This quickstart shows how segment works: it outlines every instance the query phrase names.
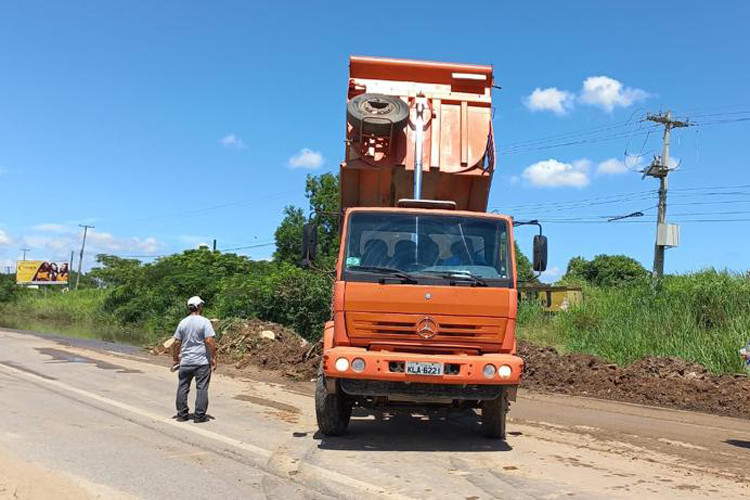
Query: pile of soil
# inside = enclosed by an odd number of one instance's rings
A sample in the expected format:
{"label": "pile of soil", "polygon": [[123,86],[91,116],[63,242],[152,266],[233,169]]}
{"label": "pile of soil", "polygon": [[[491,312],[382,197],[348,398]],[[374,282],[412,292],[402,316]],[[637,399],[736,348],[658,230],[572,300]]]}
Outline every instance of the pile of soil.
{"label": "pile of soil", "polygon": [[221,326],[218,344],[219,361],[224,363],[232,362],[239,370],[251,364],[260,368],[277,372],[296,379],[309,380],[317,375],[322,353],[322,343],[309,343],[292,330],[275,323],[253,319],[249,320],[237,320]]}
{"label": "pile of soil", "polygon": [[736,417],[750,418],[750,378],[743,375],[712,375],[701,365],[673,357],[646,357],[628,366],[622,367],[604,361],[596,357],[583,354],[560,354],[552,347],[541,347],[521,340],[518,345],[518,353],[525,361],[525,371],[521,386],[532,391],[576,395],[697,411]]}
{"label": "pile of soil", "polygon": [[[521,387],[533,391],[599,398],[746,418],[750,418],[750,378],[743,375],[712,375],[701,365],[673,357],[646,357],[624,368],[587,354],[561,354],[551,347],[543,347],[519,340],[517,353],[526,363]],[[214,327],[220,335],[217,343],[220,363],[232,364],[240,371],[250,365],[299,380],[309,380],[316,377],[322,354],[322,343],[311,344],[290,329],[274,323],[253,319],[249,320],[232,320]],[[171,352],[166,343],[156,345],[150,352],[159,355]]]}

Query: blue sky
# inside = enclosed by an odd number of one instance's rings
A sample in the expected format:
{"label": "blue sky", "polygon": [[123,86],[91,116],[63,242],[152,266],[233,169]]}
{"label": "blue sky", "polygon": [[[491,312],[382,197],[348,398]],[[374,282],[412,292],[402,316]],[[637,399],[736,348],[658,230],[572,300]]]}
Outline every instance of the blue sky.
{"label": "blue sky", "polygon": [[[671,153],[680,166],[670,177],[669,219],[682,225],[682,246],[667,252],[666,272],[680,272],[710,266],[746,269],[750,250],[750,176],[745,152],[750,122],[730,121],[749,116],[750,3],[678,1],[666,2],[476,2],[462,8],[454,2],[378,2],[376,7],[333,2],[160,1],[0,2],[0,266],[12,265],[23,247],[32,248],[29,257],[66,260],[79,243],[78,223],[94,223],[89,250],[124,255],[162,255],[216,239],[222,249],[269,243],[286,204],[304,205],[304,179],[307,173],[336,172],[343,152],[347,58],[351,54],[493,64],[499,89],[494,95],[498,163],[489,206],[520,217],[546,220],[553,279],[572,256],[624,252],[651,268],[653,249],[656,181],[631,172],[660,148],[659,133],[638,120],[646,113],[669,109],[702,125],[674,132]],[[628,222],[600,223],[593,218],[645,210],[646,217]],[[272,245],[240,250],[257,259],[272,255]],[[517,231],[521,247],[529,251],[532,231]]]}

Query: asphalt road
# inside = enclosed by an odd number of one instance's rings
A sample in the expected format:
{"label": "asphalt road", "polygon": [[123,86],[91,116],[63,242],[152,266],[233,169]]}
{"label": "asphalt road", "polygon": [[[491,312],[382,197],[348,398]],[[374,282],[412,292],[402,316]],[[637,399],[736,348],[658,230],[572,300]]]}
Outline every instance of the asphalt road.
{"label": "asphalt road", "polygon": [[173,421],[176,376],[165,367],[167,361],[125,350],[105,351],[92,344],[80,346],[56,339],[0,330],[0,398],[3,410],[0,419],[0,498],[456,498],[470,500],[489,498],[601,498],[624,497],[653,498],[739,498],[750,493],[750,421],[578,398],[525,394],[512,407],[507,444],[482,438],[476,416],[470,414],[397,416],[381,419],[365,414],[354,417],[347,436],[330,440],[317,435],[310,384],[275,383],[219,373],[212,379],[209,413],[216,418],[205,424]]}

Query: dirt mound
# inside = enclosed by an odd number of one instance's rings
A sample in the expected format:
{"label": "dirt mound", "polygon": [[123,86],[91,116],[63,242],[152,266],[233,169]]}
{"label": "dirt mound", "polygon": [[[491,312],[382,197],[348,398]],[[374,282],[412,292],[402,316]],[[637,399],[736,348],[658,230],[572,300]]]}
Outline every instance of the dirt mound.
{"label": "dirt mound", "polygon": [[[626,367],[621,367],[591,355],[581,354],[559,354],[555,349],[518,341],[518,354],[525,360],[525,371],[521,386],[532,391],[583,396],[705,412],[750,419],[750,378],[743,375],[712,375],[701,365],[673,357],[646,357]],[[322,354],[322,343],[310,344],[290,329],[274,323],[254,320],[231,320],[216,325],[215,329],[219,332],[218,349],[220,363],[232,364],[240,370],[250,365],[300,380],[309,380],[316,377]],[[153,347],[150,352],[158,355],[171,353],[167,342]]]}
{"label": "dirt mound", "polygon": [[[300,380],[309,380],[316,377],[322,354],[322,343],[309,343],[292,330],[272,322],[266,322],[255,319],[247,320],[232,319],[227,321],[211,320],[217,333],[218,356],[220,364],[232,364],[239,370],[251,365]],[[171,355],[173,339],[169,337],[149,348],[149,352],[154,355]]]}
{"label": "dirt mound", "polygon": [[590,355],[578,354],[560,355],[554,348],[537,346],[520,340],[518,347],[519,355],[525,360],[526,366],[522,386],[533,391],[569,394],[706,412],[737,417],[750,418],[750,378],[743,375],[712,375],[702,365],[671,357],[648,357],[625,367],[620,367]]}
{"label": "dirt mound", "polygon": [[309,379],[316,376],[322,353],[322,343],[310,344],[292,330],[275,323],[253,320],[235,320],[221,326],[218,344],[219,360],[224,363],[231,362],[239,369],[251,364],[261,368],[278,372],[297,379]]}

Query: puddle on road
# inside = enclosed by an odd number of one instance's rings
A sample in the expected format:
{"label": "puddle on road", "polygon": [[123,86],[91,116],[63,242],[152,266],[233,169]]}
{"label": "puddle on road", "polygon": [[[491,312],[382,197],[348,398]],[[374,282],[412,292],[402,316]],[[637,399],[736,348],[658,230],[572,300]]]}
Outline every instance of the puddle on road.
{"label": "puddle on road", "polygon": [[106,370],[114,370],[118,373],[142,373],[142,371],[134,369],[129,369],[119,365],[71,353],[63,350],[52,348],[36,348],[37,351],[44,355],[50,356],[53,359],[46,362],[76,363],[93,364],[95,367]]}
{"label": "puddle on road", "polygon": [[0,318],[0,327],[27,333],[32,333],[60,340],[65,340],[99,343],[118,343],[107,346],[113,348],[120,346],[125,350],[131,350],[148,344],[154,340],[145,330],[139,328],[127,327],[86,320],[71,322],[60,321],[48,319],[43,320],[18,316],[13,314],[3,314]]}
{"label": "puddle on road", "polygon": [[4,365],[24,372],[29,373],[48,380],[57,380],[56,378],[29,368],[25,367],[24,366],[12,361],[0,361],[0,365]]}

